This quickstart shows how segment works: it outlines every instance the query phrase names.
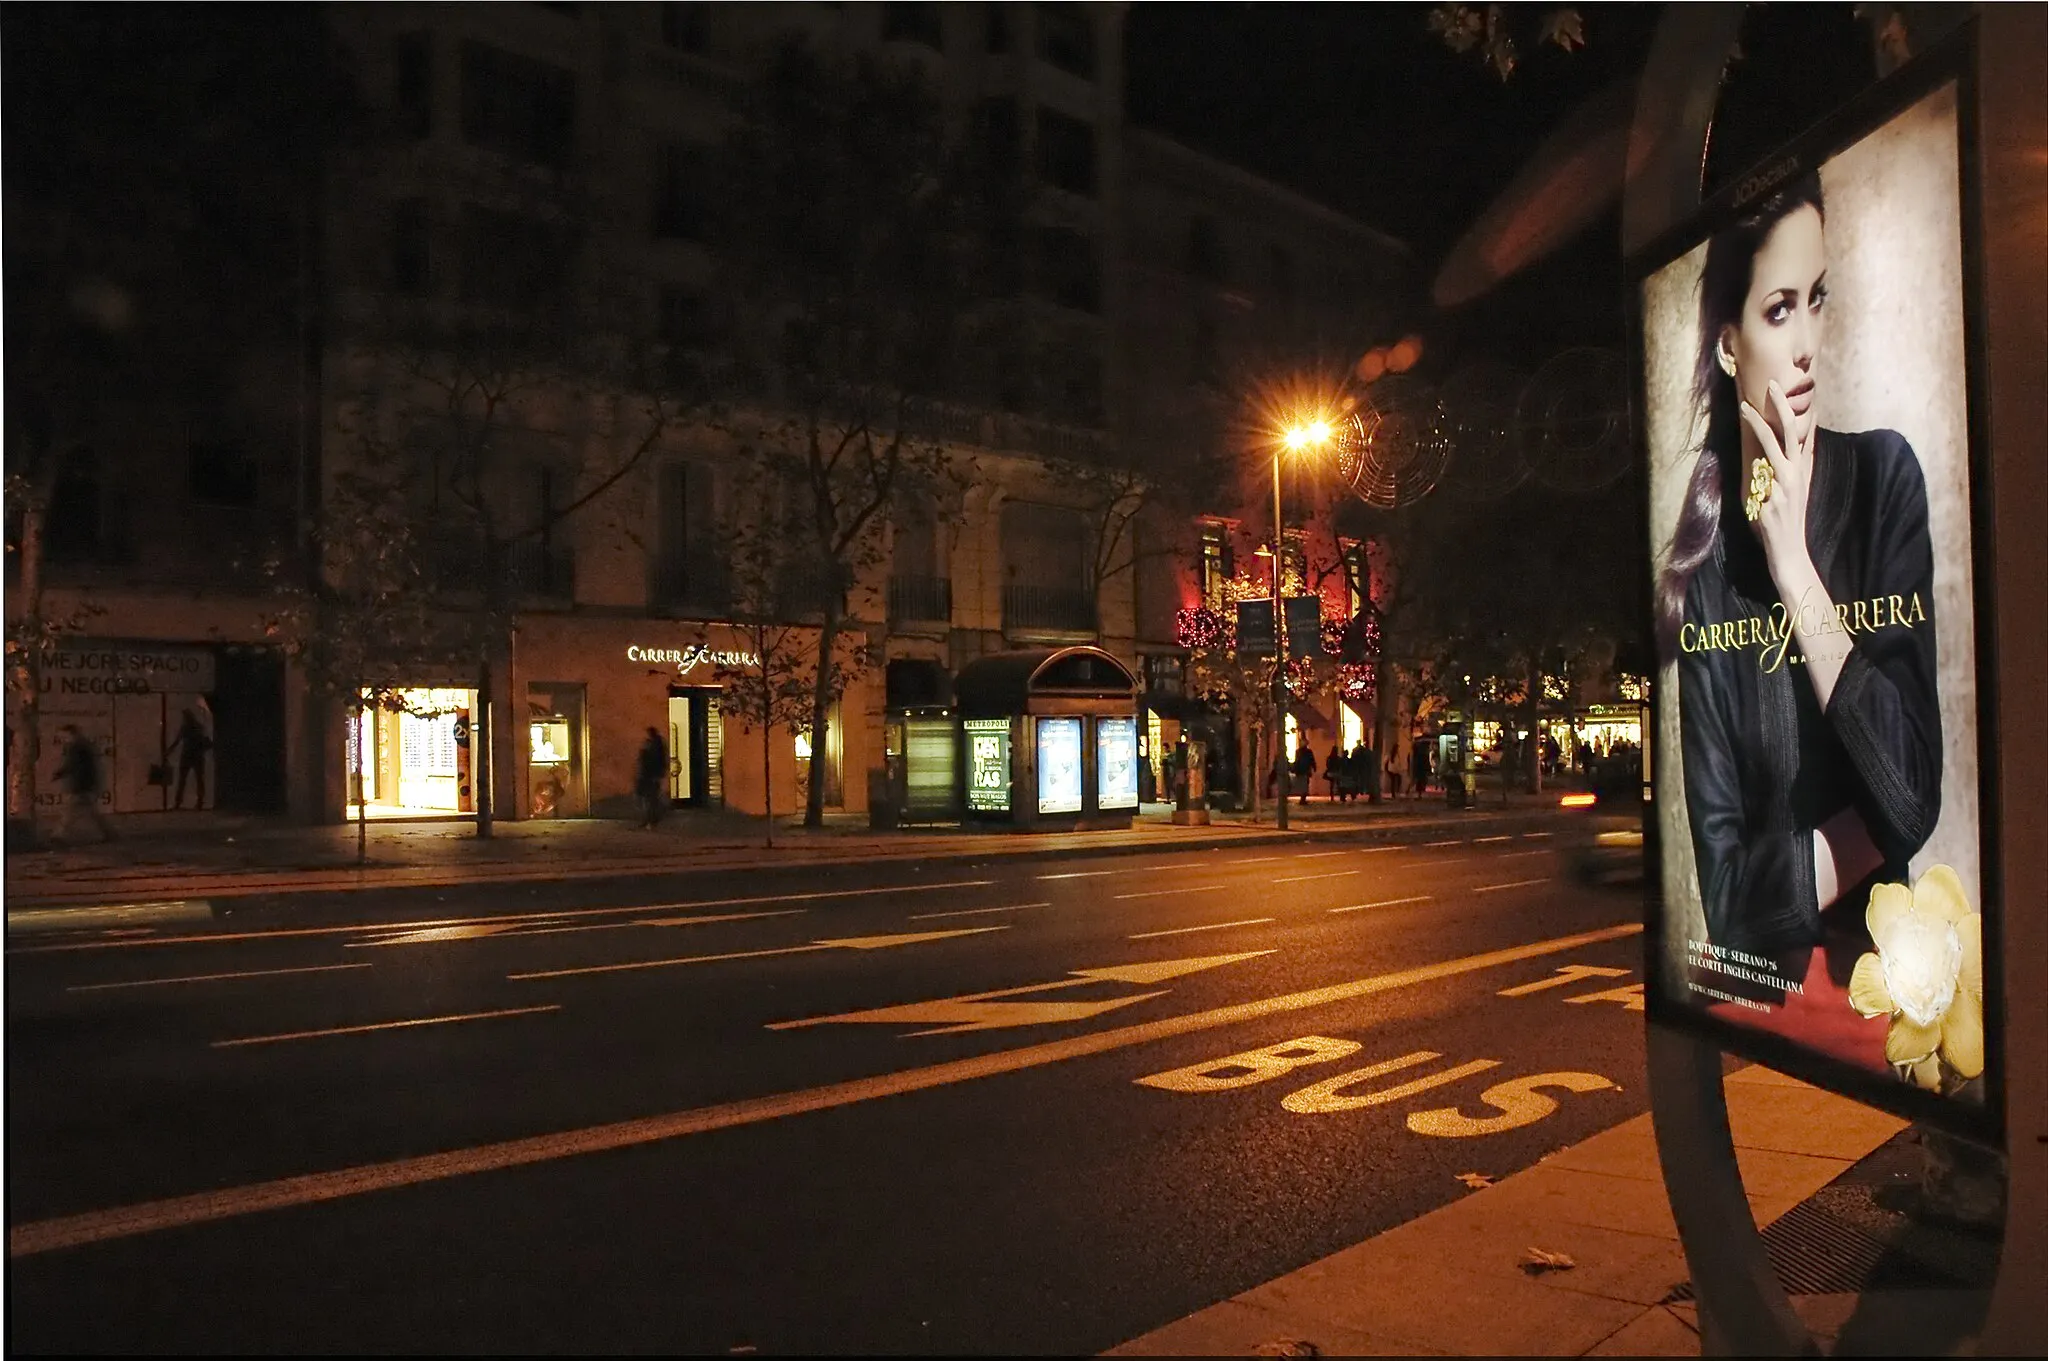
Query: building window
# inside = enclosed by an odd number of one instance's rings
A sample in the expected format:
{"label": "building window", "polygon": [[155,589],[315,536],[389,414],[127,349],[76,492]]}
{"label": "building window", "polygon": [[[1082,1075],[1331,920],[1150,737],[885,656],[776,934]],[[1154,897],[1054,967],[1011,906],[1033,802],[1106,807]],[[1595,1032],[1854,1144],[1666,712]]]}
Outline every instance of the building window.
{"label": "building window", "polygon": [[1042,3],[1037,6],[1038,34],[1038,53],[1041,59],[1058,68],[1091,81],[1095,77],[1096,57],[1093,25],[1086,8],[1079,3]]}
{"label": "building window", "polygon": [[1204,214],[1190,219],[1187,248],[1187,267],[1189,272],[1197,277],[1213,283],[1224,283],[1228,272],[1227,261],[1217,224],[1214,218]]}
{"label": "building window", "polygon": [[1037,164],[1040,177],[1056,187],[1091,198],[1096,193],[1096,148],[1094,127],[1090,123],[1042,106],[1037,116]]}
{"label": "building window", "polygon": [[684,0],[671,0],[661,5],[661,33],[663,43],[670,48],[691,53],[702,53],[708,45],[708,6],[703,3]]}
{"label": "building window", "polygon": [[401,135],[414,139],[426,139],[432,132],[432,49],[430,35],[422,32],[399,35],[394,41],[394,100],[398,129]]}
{"label": "building window", "polygon": [[99,557],[103,541],[102,488],[96,455],[89,451],[76,451],[66,458],[54,481],[49,506],[44,518],[43,552],[50,562],[77,562]]}
{"label": "building window", "polygon": [[666,143],[661,149],[656,179],[652,234],[661,239],[703,240],[708,213],[704,188],[707,177],[708,159],[705,147],[694,143]]}
{"label": "building window", "polygon": [[656,471],[656,528],[651,593],[656,608],[723,607],[726,584],[722,559],[715,555],[716,526],[715,495],[710,466],[690,460],[660,465]]}
{"label": "building window", "polygon": [[1037,290],[1041,296],[1067,307],[1098,314],[1101,307],[1101,269],[1094,238],[1086,233],[1062,227],[1043,226],[1038,229],[1038,259]]}
{"label": "building window", "polygon": [[572,153],[577,83],[571,71],[470,40],[462,49],[462,128],[464,139],[474,146],[560,169]]}
{"label": "building window", "polygon": [[1224,525],[1209,523],[1201,526],[1200,556],[1198,562],[1198,580],[1203,604],[1212,609],[1219,608],[1223,602],[1223,584],[1233,575],[1234,563],[1227,529]]}
{"label": "building window", "polygon": [[1009,179],[1017,174],[1021,165],[1021,124],[1017,106],[1013,99],[997,97],[982,100],[975,110],[976,132],[990,171],[1000,178]]}
{"label": "building window", "polygon": [[1347,619],[1356,619],[1363,611],[1367,602],[1370,585],[1365,545],[1360,542],[1348,541],[1342,544],[1341,553],[1346,580]]}
{"label": "building window", "polygon": [[888,3],[883,6],[883,36],[885,40],[914,42],[936,50],[943,50],[940,10],[936,3]]}
{"label": "building window", "polygon": [[258,500],[258,468],[244,441],[231,440],[193,440],[188,447],[188,491],[193,500],[213,505],[252,508]]}
{"label": "building window", "polygon": [[1096,425],[1101,421],[1103,413],[1102,359],[1094,345],[1066,344],[1050,347],[1045,356],[1044,369],[1054,380],[1060,405],[1055,417],[1075,425]]}
{"label": "building window", "polygon": [[559,229],[527,216],[466,205],[463,210],[463,236],[461,298],[465,302],[510,308],[532,308],[561,293],[568,275],[568,243]]}
{"label": "building window", "polygon": [[427,202],[423,197],[400,200],[394,207],[392,254],[392,278],[395,289],[406,296],[423,296],[431,290],[430,227]]}
{"label": "building window", "polygon": [[1004,3],[992,3],[984,6],[985,20],[985,50],[990,53],[1008,53],[1013,45],[1010,20]]}

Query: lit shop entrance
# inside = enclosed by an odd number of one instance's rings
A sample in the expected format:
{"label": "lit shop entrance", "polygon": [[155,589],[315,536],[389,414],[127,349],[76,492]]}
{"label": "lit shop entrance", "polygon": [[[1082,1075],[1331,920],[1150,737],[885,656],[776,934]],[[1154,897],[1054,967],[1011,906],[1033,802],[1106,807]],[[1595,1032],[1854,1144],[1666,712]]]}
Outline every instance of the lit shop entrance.
{"label": "lit shop entrance", "polygon": [[468,689],[418,687],[398,692],[404,707],[398,711],[365,710],[348,724],[346,763],[350,781],[347,815],[354,819],[360,810],[368,818],[452,816],[474,812],[471,777],[471,739],[476,691]]}
{"label": "lit shop entrance", "polygon": [[722,723],[719,712],[719,690],[715,688],[671,686],[668,699],[665,740],[668,746],[670,795],[673,807],[700,807],[720,804],[723,800],[722,763]]}

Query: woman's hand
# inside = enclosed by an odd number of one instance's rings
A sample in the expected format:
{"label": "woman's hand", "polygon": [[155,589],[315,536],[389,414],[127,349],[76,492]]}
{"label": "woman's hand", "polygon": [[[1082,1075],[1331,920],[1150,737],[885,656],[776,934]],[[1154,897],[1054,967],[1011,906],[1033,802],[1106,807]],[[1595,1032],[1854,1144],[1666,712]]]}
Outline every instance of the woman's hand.
{"label": "woman's hand", "polygon": [[[1775,480],[1755,522],[1770,571],[1789,612],[1796,614],[1801,604],[1797,596],[1816,580],[1806,536],[1807,514],[1812,475],[1815,422],[1809,426],[1802,440],[1798,435],[1798,423],[1777,380],[1768,385],[1769,418],[1746,401],[1740,405],[1740,415],[1770,467]],[[1743,470],[1746,483],[1750,470]]]}

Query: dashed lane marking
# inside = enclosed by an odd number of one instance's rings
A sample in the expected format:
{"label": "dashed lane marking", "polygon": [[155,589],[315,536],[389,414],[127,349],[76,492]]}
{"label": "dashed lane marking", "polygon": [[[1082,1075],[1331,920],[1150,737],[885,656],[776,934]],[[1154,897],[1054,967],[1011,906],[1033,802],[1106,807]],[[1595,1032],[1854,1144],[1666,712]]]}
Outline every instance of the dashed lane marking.
{"label": "dashed lane marking", "polygon": [[371,968],[368,963],[359,963],[226,972],[209,974],[76,985],[68,986],[65,991],[76,993],[154,986],[349,970]]}
{"label": "dashed lane marking", "polygon": [[526,1007],[413,1019],[213,1041],[211,1048],[221,1049],[286,1041],[375,1032],[398,1029],[556,1011],[562,1010],[559,1003]]}
{"label": "dashed lane marking", "polygon": [[1279,878],[1272,881],[1276,884],[1293,883],[1357,875],[1363,873],[1361,869],[1348,870]]}
{"label": "dashed lane marking", "polygon": [[1513,838],[1509,835],[1504,835],[1487,836],[1474,838],[1474,844],[1485,844],[1509,841]]}
{"label": "dashed lane marking", "polygon": [[807,909],[794,908],[762,912],[647,918],[636,917],[625,921],[532,926],[522,922],[503,923],[491,921],[383,935],[371,940],[346,942],[344,948],[364,948],[484,939],[505,936],[521,938],[540,935],[654,927],[676,927],[800,915]]}
{"label": "dashed lane marking", "polygon": [[1642,922],[1629,923],[1523,944],[1347,982],[824,1086],[433,1154],[292,1177],[14,1225],[9,1228],[9,1256],[20,1257],[237,1217],[678,1138],[1006,1074],[1336,1003],[1641,934]]}
{"label": "dashed lane marking", "polygon": [[1136,940],[1158,938],[1211,930],[1268,923],[1277,919],[1270,917],[1199,925],[1135,934],[1127,939]]}
{"label": "dashed lane marking", "polygon": [[1430,895],[1416,895],[1353,905],[1330,908],[1329,912],[1334,914],[1347,913],[1386,907],[1431,901]]}
{"label": "dashed lane marking", "polygon": [[1035,902],[1022,904],[911,915],[908,920],[929,920],[956,917],[994,914],[1018,911],[1049,906],[1049,902]]}
{"label": "dashed lane marking", "polygon": [[201,934],[112,941],[71,942],[8,949],[9,955],[51,952],[328,935],[410,931],[491,922],[546,922],[576,917],[686,911],[692,909],[934,891],[992,886],[996,881],[987,879],[767,895],[636,906],[598,907],[494,916],[488,918],[456,917],[412,921]]}
{"label": "dashed lane marking", "polygon": [[1551,837],[1553,833],[1546,831],[1533,831],[1521,833],[1522,837],[1526,839],[1538,839]]}
{"label": "dashed lane marking", "polygon": [[1139,899],[1178,894],[1204,892],[1222,890],[1233,886],[1220,884],[1179,887],[1167,889],[1144,891],[1114,895],[1117,900]]}
{"label": "dashed lane marking", "polygon": [[1552,877],[1547,876],[1476,887],[1469,891],[1477,893],[1496,891],[1550,882]]}
{"label": "dashed lane marking", "polygon": [[819,940],[799,946],[683,957],[676,957],[510,974],[507,980],[520,981],[620,972],[699,963],[780,956],[843,948],[865,950],[928,942],[1010,929],[1004,925],[996,926]]}
{"label": "dashed lane marking", "polygon": [[1450,839],[1424,843],[1420,843],[1422,848],[1437,848],[1464,844],[1461,839]]}

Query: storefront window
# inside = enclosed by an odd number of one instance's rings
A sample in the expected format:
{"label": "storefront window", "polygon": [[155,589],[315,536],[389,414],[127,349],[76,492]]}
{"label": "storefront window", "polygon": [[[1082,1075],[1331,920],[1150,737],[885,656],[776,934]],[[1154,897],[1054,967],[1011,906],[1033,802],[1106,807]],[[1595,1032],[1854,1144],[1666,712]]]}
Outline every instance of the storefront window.
{"label": "storefront window", "polygon": [[475,691],[455,688],[417,687],[396,692],[398,708],[365,708],[345,740],[345,759],[352,778],[348,814],[352,818],[361,810],[368,817],[414,816],[466,812],[475,807],[469,778]]}

